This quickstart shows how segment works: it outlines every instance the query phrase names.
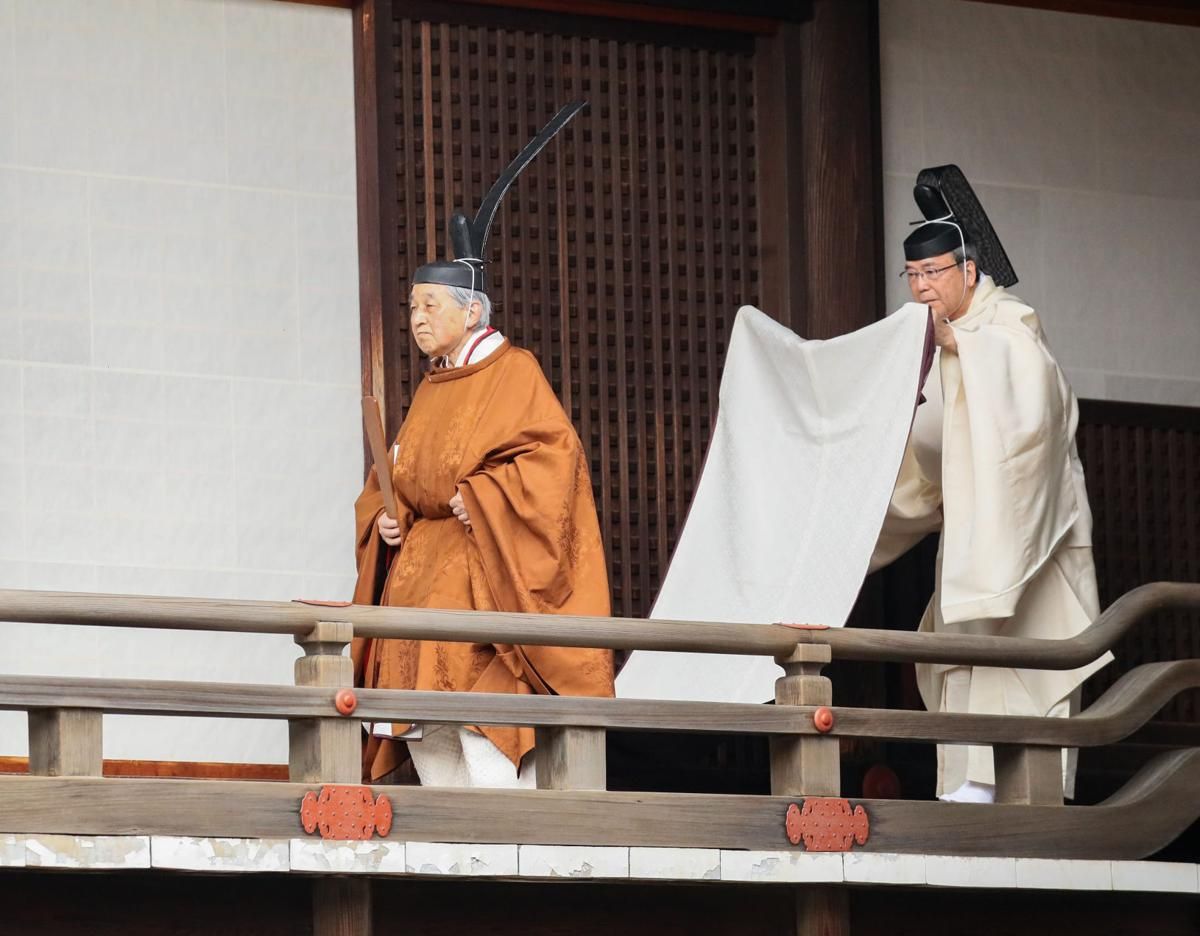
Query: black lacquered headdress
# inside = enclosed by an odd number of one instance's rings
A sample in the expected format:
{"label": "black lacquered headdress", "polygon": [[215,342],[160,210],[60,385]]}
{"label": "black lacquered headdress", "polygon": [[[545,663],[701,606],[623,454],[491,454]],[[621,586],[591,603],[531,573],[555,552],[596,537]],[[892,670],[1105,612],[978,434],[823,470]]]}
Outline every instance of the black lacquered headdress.
{"label": "black lacquered headdress", "polygon": [[516,156],[486,194],[473,220],[469,220],[462,212],[457,212],[449,219],[449,237],[454,256],[453,260],[432,261],[417,268],[412,278],[412,284],[429,283],[472,289],[479,292],[486,292],[486,248],[488,236],[501,202],[514,181],[559,131],[587,105],[586,100],[565,105],[555,116]]}
{"label": "black lacquered headdress", "polygon": [[951,252],[966,244],[974,245],[978,253],[978,267],[1002,287],[1017,283],[1017,276],[987,215],[961,170],[955,164],[920,170],[914,190],[914,199],[925,220],[904,241],[905,258],[909,261],[923,260]]}

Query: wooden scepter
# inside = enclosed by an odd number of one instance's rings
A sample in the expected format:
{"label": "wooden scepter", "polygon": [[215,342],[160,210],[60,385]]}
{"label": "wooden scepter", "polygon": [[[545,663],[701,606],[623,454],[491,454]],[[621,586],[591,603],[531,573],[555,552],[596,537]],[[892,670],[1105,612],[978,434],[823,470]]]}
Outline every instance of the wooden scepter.
{"label": "wooden scepter", "polygon": [[363,419],[377,480],[382,494],[385,511],[390,518],[397,519],[399,515],[392,480],[392,466],[388,456],[388,449],[385,439],[381,410],[378,401],[374,396],[363,396],[362,403]]}

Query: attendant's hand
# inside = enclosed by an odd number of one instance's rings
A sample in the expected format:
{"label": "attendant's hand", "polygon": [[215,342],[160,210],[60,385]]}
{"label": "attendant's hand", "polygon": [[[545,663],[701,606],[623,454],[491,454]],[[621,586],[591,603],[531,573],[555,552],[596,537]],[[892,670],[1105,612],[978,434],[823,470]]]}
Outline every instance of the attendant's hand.
{"label": "attendant's hand", "polygon": [[938,317],[931,311],[933,318],[935,344],[945,352],[957,354],[957,344],[954,330],[948,319]]}
{"label": "attendant's hand", "polygon": [[469,530],[471,529],[471,522],[461,494],[457,492],[449,501],[449,505],[455,517]]}
{"label": "attendant's hand", "polygon": [[402,540],[402,536],[399,521],[390,517],[385,513],[381,512],[377,522],[377,526],[380,536],[387,545],[394,547],[400,546]]}

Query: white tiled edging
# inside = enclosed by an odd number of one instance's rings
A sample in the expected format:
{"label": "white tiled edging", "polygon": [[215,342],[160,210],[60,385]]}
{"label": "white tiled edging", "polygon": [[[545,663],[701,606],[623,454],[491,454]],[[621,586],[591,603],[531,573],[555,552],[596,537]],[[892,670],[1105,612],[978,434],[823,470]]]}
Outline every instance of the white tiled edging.
{"label": "white tiled edging", "polygon": [[1200,894],[1200,865],[1164,862],[961,857],[860,852],[747,851],[683,848],[443,843],[376,840],[355,842],[327,841],[316,838],[276,839],[115,836],[31,835],[0,833],[0,868],[92,869],[109,870],[154,868],[198,872],[339,873],[399,876],[618,880],[762,883],[844,883],[854,885],[1142,892]]}
{"label": "white tiled edging", "polygon": [[149,838],[144,836],[91,836],[54,834],[18,837],[24,840],[24,865],[28,867],[111,870],[147,869],[151,866]]}

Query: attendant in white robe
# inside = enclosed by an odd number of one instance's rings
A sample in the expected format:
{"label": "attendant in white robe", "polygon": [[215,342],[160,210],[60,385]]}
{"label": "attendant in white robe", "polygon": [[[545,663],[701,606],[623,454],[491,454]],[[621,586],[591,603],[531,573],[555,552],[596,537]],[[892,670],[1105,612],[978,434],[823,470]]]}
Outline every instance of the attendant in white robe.
{"label": "attendant in white robe", "polygon": [[[941,530],[934,593],[920,624],[920,631],[1051,639],[1071,638],[1087,628],[1100,613],[1091,544],[1091,514],[1074,439],[1079,413],[1075,396],[1050,351],[1036,313],[980,270],[981,265],[1009,285],[1016,279],[985,214],[956,166],[923,171],[915,194],[927,221],[905,241],[906,275],[916,301],[927,304],[934,320],[937,349],[871,568],[888,565],[930,532]],[[1072,672],[928,664],[917,666],[918,684],[927,708],[935,711],[1062,717],[1077,709],[1080,683],[1113,657],[1106,655]],[[955,801],[992,801],[995,793],[991,747],[947,745],[938,747],[938,796]],[[1064,752],[1064,794],[1074,793],[1074,751]]]}

